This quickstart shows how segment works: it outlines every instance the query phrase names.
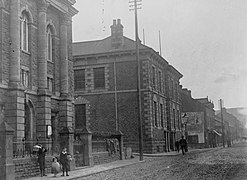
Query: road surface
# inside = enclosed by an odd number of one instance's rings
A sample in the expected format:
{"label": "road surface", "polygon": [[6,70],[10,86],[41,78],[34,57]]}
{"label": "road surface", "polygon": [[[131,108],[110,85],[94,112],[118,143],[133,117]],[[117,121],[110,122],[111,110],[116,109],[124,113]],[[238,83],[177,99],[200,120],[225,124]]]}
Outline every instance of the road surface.
{"label": "road surface", "polygon": [[190,152],[185,155],[180,154],[176,156],[150,157],[144,157],[145,163],[141,163],[136,165],[133,165],[122,168],[104,172],[85,177],[80,178],[78,179],[85,180],[150,180],[195,180],[199,179],[210,180],[225,180],[229,179],[238,180],[247,180],[247,143],[239,143],[227,148],[215,148],[200,150],[194,152]]}

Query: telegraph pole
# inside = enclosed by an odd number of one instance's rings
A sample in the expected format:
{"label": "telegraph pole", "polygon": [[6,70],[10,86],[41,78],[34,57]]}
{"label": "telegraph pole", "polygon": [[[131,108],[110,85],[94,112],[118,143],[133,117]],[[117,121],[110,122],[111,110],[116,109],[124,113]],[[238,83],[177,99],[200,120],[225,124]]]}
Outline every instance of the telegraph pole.
{"label": "telegraph pole", "polygon": [[162,56],[161,43],[160,30],[159,33],[159,44],[160,52],[160,56]]}
{"label": "telegraph pole", "polygon": [[[134,2],[135,20],[135,35],[136,51],[136,55],[137,73],[137,95],[138,109],[138,113],[139,131],[139,160],[142,161],[143,159],[143,133],[142,124],[141,101],[141,90],[140,73],[140,67],[139,50],[139,43],[140,41],[138,35],[138,22],[137,13],[137,9],[141,9],[137,6],[140,5],[141,0],[135,0],[129,2],[132,3]],[[131,8],[134,5],[130,5]],[[139,4],[137,3],[138,1],[139,3]]]}
{"label": "telegraph pole", "polygon": [[225,147],[225,137],[224,128],[224,124],[223,121],[224,123],[223,118],[223,113],[222,108],[223,110],[222,103],[222,99],[220,99],[220,104],[221,118],[222,132],[222,139],[223,147]]}

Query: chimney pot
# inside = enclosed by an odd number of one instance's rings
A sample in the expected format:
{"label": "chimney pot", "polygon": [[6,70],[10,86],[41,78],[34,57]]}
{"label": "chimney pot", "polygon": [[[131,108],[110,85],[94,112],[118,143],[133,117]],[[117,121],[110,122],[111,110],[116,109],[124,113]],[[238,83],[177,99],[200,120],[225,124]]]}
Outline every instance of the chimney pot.
{"label": "chimney pot", "polygon": [[117,19],[117,24],[121,24],[121,19]]}
{"label": "chimney pot", "polygon": [[116,25],[116,19],[113,20],[113,25]]}

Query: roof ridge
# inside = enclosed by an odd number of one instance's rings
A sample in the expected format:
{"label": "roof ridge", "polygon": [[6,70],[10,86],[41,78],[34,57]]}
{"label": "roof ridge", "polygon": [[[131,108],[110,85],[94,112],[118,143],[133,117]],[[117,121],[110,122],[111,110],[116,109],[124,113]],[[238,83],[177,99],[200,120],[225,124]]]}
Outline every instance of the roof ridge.
{"label": "roof ridge", "polygon": [[83,41],[71,42],[74,44],[87,43],[91,43],[105,40],[111,37],[112,36],[108,36],[108,37],[102,39],[94,40]]}

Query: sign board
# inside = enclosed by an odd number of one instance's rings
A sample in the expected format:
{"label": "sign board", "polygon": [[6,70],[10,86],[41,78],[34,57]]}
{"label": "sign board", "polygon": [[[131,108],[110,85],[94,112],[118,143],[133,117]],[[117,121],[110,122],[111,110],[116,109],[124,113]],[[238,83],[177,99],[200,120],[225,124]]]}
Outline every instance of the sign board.
{"label": "sign board", "polygon": [[186,123],[187,130],[188,132],[201,133],[204,131],[204,113],[202,112],[186,112],[186,115],[184,116]]}

